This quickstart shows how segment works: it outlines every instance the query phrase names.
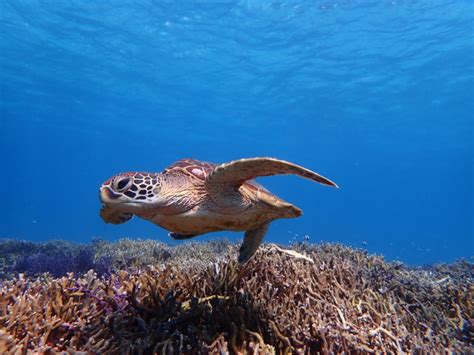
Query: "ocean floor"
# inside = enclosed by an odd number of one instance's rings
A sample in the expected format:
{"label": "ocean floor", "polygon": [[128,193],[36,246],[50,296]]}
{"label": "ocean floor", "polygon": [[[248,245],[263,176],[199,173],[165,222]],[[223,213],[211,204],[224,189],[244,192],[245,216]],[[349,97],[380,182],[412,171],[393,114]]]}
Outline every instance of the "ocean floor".
{"label": "ocean floor", "polygon": [[252,260],[242,266],[237,263],[238,245],[224,240],[201,243],[190,242],[172,246],[151,240],[122,240],[112,243],[96,239],[90,244],[78,244],[62,241],[53,241],[40,244],[15,240],[0,240],[0,353],[7,354],[74,352],[114,354],[193,353],[264,353],[417,352],[439,353],[446,351],[469,353],[474,351],[474,264],[467,261],[425,267],[411,268],[400,263],[386,262],[382,257],[337,244],[295,244],[289,248],[265,243]]}

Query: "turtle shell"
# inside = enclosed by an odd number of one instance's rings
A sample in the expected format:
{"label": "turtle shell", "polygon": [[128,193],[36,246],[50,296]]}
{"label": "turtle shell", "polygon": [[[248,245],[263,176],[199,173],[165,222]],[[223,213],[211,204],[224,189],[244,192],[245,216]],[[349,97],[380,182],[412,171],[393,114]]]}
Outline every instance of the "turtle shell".
{"label": "turtle shell", "polygon": [[186,174],[204,181],[209,174],[214,168],[217,164],[210,163],[197,160],[189,158],[183,159],[174,163],[168,167],[162,172],[163,174],[184,173]]}
{"label": "turtle shell", "polygon": [[[174,163],[165,169],[162,173],[167,174],[179,173],[180,174],[184,173],[187,175],[198,179],[204,181],[209,175],[219,164],[201,161],[194,159],[190,158],[186,158],[178,161]],[[263,193],[276,198],[277,197],[273,194],[262,185],[254,180],[248,180],[242,184],[242,187],[257,192]]]}

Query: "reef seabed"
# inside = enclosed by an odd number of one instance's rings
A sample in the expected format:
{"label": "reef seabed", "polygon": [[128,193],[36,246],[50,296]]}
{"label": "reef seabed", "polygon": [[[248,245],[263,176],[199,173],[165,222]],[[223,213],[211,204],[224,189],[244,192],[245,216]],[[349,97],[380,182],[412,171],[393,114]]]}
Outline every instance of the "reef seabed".
{"label": "reef seabed", "polygon": [[409,268],[399,263],[386,262],[380,257],[337,244],[302,244],[294,246],[291,252],[270,244],[262,246],[253,259],[241,266],[235,260],[239,246],[228,242],[189,243],[174,247],[150,241],[123,240],[117,243],[99,243],[95,245],[95,261],[107,255],[111,269],[54,277],[50,274],[31,275],[13,272],[1,281],[0,298],[0,353],[16,354],[31,352],[71,352],[141,354],[168,353],[290,353],[391,352],[473,352],[473,327],[474,265],[466,261],[426,268]]}

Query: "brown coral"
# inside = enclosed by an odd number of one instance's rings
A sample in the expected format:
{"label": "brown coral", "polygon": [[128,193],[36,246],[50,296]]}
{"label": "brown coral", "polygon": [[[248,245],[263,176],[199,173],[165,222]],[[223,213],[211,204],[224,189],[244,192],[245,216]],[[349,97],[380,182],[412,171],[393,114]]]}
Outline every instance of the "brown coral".
{"label": "brown coral", "polygon": [[[431,270],[412,270],[398,264],[384,262],[381,258],[338,245],[300,246],[297,251],[304,254],[306,258],[298,258],[268,244],[245,266],[238,265],[232,258],[236,253],[236,246],[232,245],[222,250],[226,256],[216,261],[211,259],[203,269],[203,258],[193,267],[192,253],[188,253],[185,269],[174,257],[156,265],[121,271],[101,279],[92,272],[77,278],[73,274],[57,279],[42,277],[29,279],[22,277],[3,282],[0,297],[0,351],[13,353],[26,351],[84,351],[96,353],[204,353],[221,351],[263,353],[282,352],[305,353],[354,352],[463,351],[472,350],[472,301],[474,290],[472,281],[473,267],[468,263]],[[206,244],[194,244],[192,249],[205,254]]]}

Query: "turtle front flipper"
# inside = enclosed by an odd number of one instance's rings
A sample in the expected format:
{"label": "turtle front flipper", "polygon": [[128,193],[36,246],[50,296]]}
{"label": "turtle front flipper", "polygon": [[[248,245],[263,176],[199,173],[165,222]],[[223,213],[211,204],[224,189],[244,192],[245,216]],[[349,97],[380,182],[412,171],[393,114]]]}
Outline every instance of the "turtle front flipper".
{"label": "turtle front flipper", "polygon": [[105,205],[100,209],[100,215],[102,218],[106,223],[117,224],[121,224],[126,222],[130,220],[134,215],[133,213],[121,211]]}
{"label": "turtle front flipper", "polygon": [[239,253],[238,261],[241,263],[248,261],[255,253],[262,242],[270,224],[266,223],[254,229],[245,232],[244,240],[240,248]]}
{"label": "turtle front flipper", "polygon": [[310,170],[295,164],[285,161],[272,158],[262,157],[264,158],[255,158],[243,159],[216,166],[206,179],[206,187],[211,196],[215,196],[219,198],[230,190],[236,190],[246,181],[257,177],[284,174],[294,174],[317,182],[326,185],[334,187],[338,187],[336,183]]}

